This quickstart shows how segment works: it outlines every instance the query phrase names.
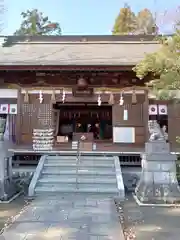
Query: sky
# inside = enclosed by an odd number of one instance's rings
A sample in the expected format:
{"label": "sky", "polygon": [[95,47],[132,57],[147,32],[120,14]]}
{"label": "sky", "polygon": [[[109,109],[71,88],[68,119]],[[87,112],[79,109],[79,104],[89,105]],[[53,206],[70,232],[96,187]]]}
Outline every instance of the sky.
{"label": "sky", "polygon": [[[119,0],[0,0],[0,4],[4,3],[5,10],[4,17],[2,15],[3,26],[3,30],[2,34],[7,35],[12,35],[20,25],[22,19],[20,15],[22,11],[29,9],[37,8],[39,10],[44,13],[45,16],[48,16],[51,21],[59,22],[62,30],[62,35],[102,35],[111,34],[112,27],[121,7],[122,7],[126,1],[131,7],[134,12],[138,12],[140,10],[144,8],[150,8],[153,12],[157,12],[159,17],[160,23],[162,18],[162,13],[168,9],[173,9],[172,12],[180,5],[180,0],[132,0],[123,1]],[[175,14],[171,14],[170,19],[172,15]]]}

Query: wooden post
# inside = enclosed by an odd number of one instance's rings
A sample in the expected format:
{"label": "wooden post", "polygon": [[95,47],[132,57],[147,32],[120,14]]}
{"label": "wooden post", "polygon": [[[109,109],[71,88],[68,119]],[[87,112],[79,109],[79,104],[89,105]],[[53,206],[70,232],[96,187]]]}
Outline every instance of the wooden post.
{"label": "wooden post", "polygon": [[145,90],[145,97],[143,105],[143,116],[144,130],[145,142],[148,141],[149,133],[148,128],[149,112],[149,103],[148,94],[148,90]]}
{"label": "wooden post", "polygon": [[18,90],[17,105],[17,109],[16,124],[16,144],[20,144],[21,138],[21,114],[22,96],[21,89],[20,86]]}

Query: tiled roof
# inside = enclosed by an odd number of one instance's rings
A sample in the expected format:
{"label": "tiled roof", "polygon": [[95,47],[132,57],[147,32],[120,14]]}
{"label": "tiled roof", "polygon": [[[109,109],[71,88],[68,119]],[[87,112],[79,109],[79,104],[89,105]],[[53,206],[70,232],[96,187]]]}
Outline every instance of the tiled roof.
{"label": "tiled roof", "polygon": [[106,65],[104,66],[113,65],[119,66],[122,65],[127,65],[131,66],[136,64],[143,59],[146,53],[152,53],[158,50],[159,46],[157,42],[149,41],[89,41],[85,42],[81,41],[38,42],[30,42],[17,42],[16,43],[6,47],[0,47],[0,65],[48,65],[57,65],[61,66],[70,65]]}

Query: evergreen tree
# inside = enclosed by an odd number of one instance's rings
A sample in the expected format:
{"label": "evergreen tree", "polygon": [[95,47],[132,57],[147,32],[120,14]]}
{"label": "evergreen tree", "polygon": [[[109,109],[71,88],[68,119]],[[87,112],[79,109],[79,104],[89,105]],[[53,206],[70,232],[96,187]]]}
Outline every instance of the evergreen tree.
{"label": "evergreen tree", "polygon": [[[145,77],[146,75],[150,74],[153,76],[152,79],[148,85],[152,86],[156,91],[163,89],[163,92],[167,91],[168,92],[173,89],[178,90],[180,90],[180,31],[176,29],[176,33],[171,37],[166,37],[160,40],[160,42],[161,46],[157,52],[150,54],[146,55],[146,57],[139,63],[136,66],[133,70],[135,71],[137,76],[141,79]],[[169,97],[173,97],[170,94]]]}
{"label": "evergreen tree", "polygon": [[134,13],[131,10],[130,6],[127,4],[125,4],[123,8],[120,9],[120,12],[115,21],[115,23],[112,32],[115,35],[120,34],[118,35],[125,34],[130,34],[134,32],[136,28],[136,17]]}
{"label": "evergreen tree", "polygon": [[13,34],[16,35],[61,35],[61,29],[59,23],[56,23],[49,21],[48,17],[44,17],[42,12],[40,12],[36,9],[32,9],[34,10],[27,10],[26,12],[22,12],[21,15],[23,19],[19,29]]}

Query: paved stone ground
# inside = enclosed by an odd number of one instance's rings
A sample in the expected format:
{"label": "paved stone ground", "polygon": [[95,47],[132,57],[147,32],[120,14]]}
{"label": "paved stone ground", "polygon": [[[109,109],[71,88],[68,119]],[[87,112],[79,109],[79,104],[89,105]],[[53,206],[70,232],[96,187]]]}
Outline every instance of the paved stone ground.
{"label": "paved stone ground", "polygon": [[65,195],[63,196],[39,197],[30,203],[25,210],[0,236],[0,240],[46,240],[46,239],[57,240],[73,239],[82,240],[123,240],[124,238],[117,214],[115,205],[113,200],[109,198],[104,198],[99,196],[73,195],[71,196]]}
{"label": "paved stone ground", "polygon": [[0,231],[4,226],[4,224],[9,221],[10,221],[11,217],[14,216],[20,212],[22,208],[26,203],[25,199],[24,201],[24,196],[20,196],[20,197],[16,199],[10,203],[6,204],[0,204]]}
{"label": "paved stone ground", "polygon": [[180,239],[180,208],[174,207],[170,208],[160,207],[139,207],[134,200],[130,194],[126,199],[126,200],[122,206],[124,214],[124,225],[127,238],[132,240],[136,239],[139,240],[176,240]]}

